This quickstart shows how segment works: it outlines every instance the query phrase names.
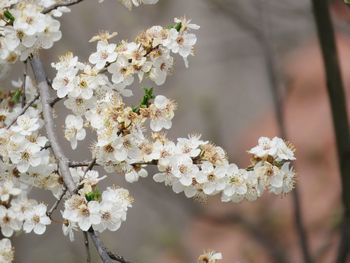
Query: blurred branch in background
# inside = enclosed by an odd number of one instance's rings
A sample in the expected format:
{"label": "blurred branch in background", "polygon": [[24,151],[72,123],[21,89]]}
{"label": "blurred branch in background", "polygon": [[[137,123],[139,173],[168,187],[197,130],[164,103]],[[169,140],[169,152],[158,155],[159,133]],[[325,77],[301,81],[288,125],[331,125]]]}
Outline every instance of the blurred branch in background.
{"label": "blurred branch in background", "polygon": [[344,91],[339,64],[337,51],[335,41],[334,31],[330,16],[329,8],[329,4],[327,0],[312,0],[313,7],[320,44],[322,52],[326,76],[328,94],[332,113],[337,149],[338,159],[341,177],[343,209],[343,218],[340,243],[338,253],[337,262],[342,263],[347,261],[349,245],[350,227],[350,160],[349,162],[350,138],[347,111]]}
{"label": "blurred branch in background", "polygon": [[[274,106],[274,110],[279,131],[279,136],[283,138],[287,139],[287,132],[286,132],[283,114],[283,101],[282,99],[283,95],[281,91],[286,91],[286,88],[280,89],[283,82],[281,79],[281,75],[276,64],[273,48],[271,44],[272,42],[267,31],[267,24],[264,6],[267,4],[265,0],[261,0],[255,5],[260,16],[260,20],[258,24],[251,23],[248,19],[245,18],[240,9],[236,7],[232,8],[227,7],[227,1],[223,0],[209,0],[209,2],[219,10],[230,18],[233,22],[252,34],[261,47],[263,54],[267,72],[268,79]],[[302,215],[302,211],[300,199],[300,194],[296,187],[292,193],[294,212],[294,220],[299,239],[303,257],[305,263],[309,263],[312,262],[307,235],[303,222]]]}
{"label": "blurred branch in background", "polygon": [[240,224],[246,232],[264,248],[265,248],[268,253],[273,261],[277,263],[288,263],[289,261],[284,251],[284,250],[278,242],[275,242],[269,238],[269,235],[264,232],[260,226],[249,221],[237,213],[230,213],[225,215],[217,216],[207,215],[203,215],[203,218],[211,223],[219,225]]}

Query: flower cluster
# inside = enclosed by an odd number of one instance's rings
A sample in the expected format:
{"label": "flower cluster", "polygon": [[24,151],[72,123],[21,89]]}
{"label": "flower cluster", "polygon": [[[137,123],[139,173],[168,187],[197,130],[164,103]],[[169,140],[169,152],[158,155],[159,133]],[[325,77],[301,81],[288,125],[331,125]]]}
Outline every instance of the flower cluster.
{"label": "flower cluster", "polygon": [[[157,139],[155,143],[161,143],[164,148],[160,158],[157,161],[157,165],[160,172],[153,176],[154,181],[170,185],[175,193],[184,192],[188,198],[195,197],[202,199],[212,195],[221,194],[221,198],[223,202],[239,202],[245,199],[251,201],[253,201],[260,197],[266,189],[275,194],[284,194],[289,192],[293,189],[295,172],[290,168],[290,161],[294,159],[294,152],[280,139],[275,137],[272,141],[279,141],[278,144],[271,145],[271,150],[276,152],[276,155],[253,155],[252,161],[252,165],[245,169],[240,169],[233,163],[229,163],[222,148],[201,140],[199,136],[191,136],[188,138],[179,138],[176,144],[163,138]],[[263,138],[259,140],[259,148]],[[256,147],[251,150],[255,151]]]}
{"label": "flower cluster", "polygon": [[[54,5],[61,2],[56,0],[35,0],[31,1],[7,0],[2,0],[0,3],[0,77],[6,72],[9,64],[13,64],[18,60],[24,61],[33,53],[40,49],[50,49],[54,43],[60,40],[62,36],[60,29],[60,23],[57,19],[64,13],[70,12],[69,8],[65,6],[61,6],[51,9]],[[120,0],[124,5],[130,9],[133,5],[138,6],[141,4],[155,4],[159,0]]]}
{"label": "flower cluster", "polygon": [[46,214],[47,207],[43,204],[39,203],[35,200],[27,198],[25,186],[21,185],[19,182],[17,187],[10,179],[0,181],[0,190],[2,197],[0,208],[0,226],[2,235],[6,237],[11,237],[16,232],[20,231],[23,228],[24,233],[29,233],[33,231],[36,234],[40,235],[44,233],[47,225],[48,225],[52,222]]}
{"label": "flower cluster", "polygon": [[[1,175],[0,179],[11,178],[20,178],[21,182],[27,185],[33,186],[52,191],[57,198],[64,188],[57,172],[57,163],[53,158],[49,148],[48,139],[40,134],[40,130],[43,124],[41,104],[36,102],[37,94],[35,85],[28,76],[25,82],[25,87],[24,87],[26,99],[33,102],[24,113],[17,97],[19,91],[21,96],[21,88],[7,94],[3,94],[3,97],[0,103],[1,108],[0,117],[0,153],[1,157],[0,164]],[[13,83],[15,87],[24,86],[21,80]]]}
{"label": "flower cluster", "polygon": [[62,8],[46,14],[42,13],[46,7],[50,6],[52,1],[48,0],[26,1],[15,1],[3,1],[8,3],[0,8],[0,16],[2,19],[0,23],[1,28],[0,35],[0,63],[3,64],[16,62],[19,58],[22,62],[26,60],[30,54],[39,49],[48,49],[52,47],[54,43],[61,39],[62,34],[60,30],[60,22],[54,17],[61,16],[63,11],[64,13],[70,10],[67,8]]}
{"label": "flower cluster", "polygon": [[98,191],[95,189],[89,192],[84,195],[80,194],[72,195],[65,203],[65,208],[62,215],[65,220],[63,227],[63,231],[70,236],[71,240],[73,239],[73,231],[78,225],[81,230],[86,231],[92,228],[97,231],[102,232],[106,230],[114,231],[118,230],[122,222],[126,220],[126,214],[129,207],[131,207],[132,200],[127,190],[121,188],[111,187],[113,188],[108,188],[100,195]]}

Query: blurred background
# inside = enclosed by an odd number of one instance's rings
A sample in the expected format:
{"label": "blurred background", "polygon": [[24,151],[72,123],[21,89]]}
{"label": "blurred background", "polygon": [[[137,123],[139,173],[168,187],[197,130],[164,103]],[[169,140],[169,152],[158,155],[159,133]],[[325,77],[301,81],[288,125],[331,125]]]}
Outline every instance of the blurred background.
{"label": "blurred background", "polygon": [[[132,40],[140,31],[153,25],[166,25],[173,22],[173,18],[185,16],[201,26],[197,34],[196,56],[189,59],[190,67],[186,69],[181,58],[177,59],[174,72],[167,80],[165,85],[155,90],[155,94],[162,94],[177,101],[178,107],[169,138],[184,137],[190,133],[201,133],[203,137],[226,149],[231,161],[245,167],[249,162],[248,149],[256,144],[258,137],[280,135],[280,124],[276,120],[276,110],[274,97],[280,98],[278,112],[283,115],[287,139],[296,146],[297,187],[302,216],[307,233],[310,250],[315,262],[334,262],[338,238],[341,213],[340,188],[333,133],[321,58],[316,35],[310,0],[279,1],[267,0],[160,0],[158,4],[134,9],[130,12],[115,0],[105,0],[103,4],[98,4],[96,0],[86,0],[72,8],[72,12],[61,18],[63,37],[51,50],[41,53],[50,76],[54,77],[49,63],[57,61],[58,56],[70,50],[84,61],[95,49],[95,44],[88,43],[89,39],[101,30],[118,31],[118,40],[127,39]],[[117,232],[106,232],[101,236],[108,248],[136,263],[194,263],[203,250],[212,249],[223,253],[223,263],[268,262],[303,262],[299,239],[295,226],[295,201],[292,194],[284,197],[267,195],[253,203],[221,203],[218,198],[211,198],[206,203],[190,200],[153,181],[151,176],[132,185],[125,183],[122,177],[110,175],[103,185],[116,184],[128,188],[136,200],[128,213],[128,219]],[[16,262],[84,262],[85,256],[82,233],[77,233],[75,242],[71,243],[62,233],[59,210],[53,215],[57,220],[42,237],[32,234],[15,237]],[[343,75],[348,95],[350,80],[350,26],[347,22],[350,10],[340,0],[334,3],[332,8]],[[87,148],[95,138],[91,135],[86,144],[72,152],[67,142],[62,139],[62,132],[60,128],[61,141],[70,157],[76,161],[92,159]],[[62,126],[66,113],[61,102],[56,107],[58,127]],[[51,206],[55,200],[45,192],[37,191],[32,194]],[[18,76],[21,65],[12,70],[9,80]],[[139,100],[142,92],[135,92],[134,101]],[[93,248],[93,262],[100,262]],[[135,85],[134,90],[140,89]]]}

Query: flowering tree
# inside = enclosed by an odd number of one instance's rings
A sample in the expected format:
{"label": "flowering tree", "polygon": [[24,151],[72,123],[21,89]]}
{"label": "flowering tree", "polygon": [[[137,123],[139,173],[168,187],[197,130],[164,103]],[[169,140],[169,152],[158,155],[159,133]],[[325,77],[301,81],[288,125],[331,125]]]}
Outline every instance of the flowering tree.
{"label": "flowering tree", "polygon": [[[128,209],[132,206],[133,199],[127,190],[113,185],[101,190],[98,183],[108,175],[101,176],[93,167],[101,165],[107,174],[122,173],[128,183],[133,183],[148,175],[147,166],[156,166],[160,171],[153,175],[154,182],[166,184],[176,193],[183,193],[189,198],[204,199],[214,195],[221,195],[222,202],[256,201],[266,190],[280,196],[293,190],[295,174],[290,162],[295,160],[293,146],[279,138],[260,137],[257,145],[247,152],[252,155],[251,164],[248,168],[240,168],[228,161],[224,149],[200,138],[197,134],[171,141],[163,131],[171,128],[177,104],[151,88],[144,88],[144,94],[138,105],[128,106],[123,98],[133,96],[131,85],[138,79],[140,83],[147,78],[154,82],[156,86],[163,85],[174,64],[174,56],[181,56],[187,68],[189,64],[188,57],[192,55],[197,39],[194,33],[200,27],[185,18],[175,18],[173,23],[166,27],[154,26],[141,33],[131,42],[124,41],[112,42],[117,33],[103,32],[91,38],[90,42],[97,42],[96,50],[88,57],[88,63],[83,63],[70,52],[60,57],[59,61],[51,64],[57,75],[50,81],[39,57],[40,49],[49,49],[61,38],[60,23],[57,18],[70,11],[68,7],[83,0],[65,2],[50,0],[20,1],[15,0],[0,0],[0,75],[4,75],[17,61],[31,65],[33,78],[25,72],[23,81],[13,82],[14,89],[1,95],[0,124],[0,199],[0,225],[2,235],[6,237],[0,241],[0,262],[12,262],[15,256],[9,238],[16,232],[43,234],[52,221],[54,212],[60,203],[64,201],[64,209],[61,213],[63,234],[74,242],[74,232],[83,231],[87,246],[89,235],[103,262],[128,262],[122,257],[112,253],[105,247],[97,234],[106,230],[116,231],[126,219]],[[71,113],[65,117],[64,135],[74,151],[86,136],[86,128],[96,133],[96,141],[91,148],[92,161],[78,162],[68,159],[57,139],[53,114],[54,105],[61,100]],[[30,198],[30,190],[32,186],[52,192],[57,201],[49,208],[39,201]],[[223,257],[218,253],[210,251],[198,257],[199,262],[215,262]],[[130,9],[141,4],[155,4],[159,0],[122,0],[123,4]],[[56,97],[51,99],[50,90],[55,90]]]}

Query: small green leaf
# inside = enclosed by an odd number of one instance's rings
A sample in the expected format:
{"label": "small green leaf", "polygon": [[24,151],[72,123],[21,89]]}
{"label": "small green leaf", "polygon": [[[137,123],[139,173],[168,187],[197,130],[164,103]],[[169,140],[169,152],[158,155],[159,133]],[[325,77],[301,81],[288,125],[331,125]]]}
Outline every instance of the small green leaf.
{"label": "small green leaf", "polygon": [[5,19],[6,17],[10,22],[14,22],[15,21],[15,17],[12,15],[10,11],[6,10],[4,12]]}
{"label": "small green leaf", "polygon": [[179,22],[175,24],[174,27],[178,32],[180,31],[182,27],[182,23],[180,22]]}
{"label": "small green leaf", "polygon": [[137,113],[139,112],[140,108],[147,108],[149,106],[150,102],[150,100],[154,99],[155,97],[153,93],[153,88],[144,88],[144,95],[138,106],[134,106],[132,110]]}
{"label": "small green leaf", "polygon": [[173,28],[177,30],[179,32],[180,31],[182,27],[182,23],[181,22],[177,22],[179,23],[169,25],[165,28],[170,29],[172,29]]}
{"label": "small green leaf", "polygon": [[91,201],[99,201],[101,197],[101,193],[97,187],[96,189],[91,192],[90,192],[85,195],[85,199],[86,198],[88,202]]}
{"label": "small green leaf", "polygon": [[17,89],[12,96],[11,101],[12,99],[12,102],[16,104],[17,102],[18,104],[21,98],[21,94],[22,95],[21,89]]}

